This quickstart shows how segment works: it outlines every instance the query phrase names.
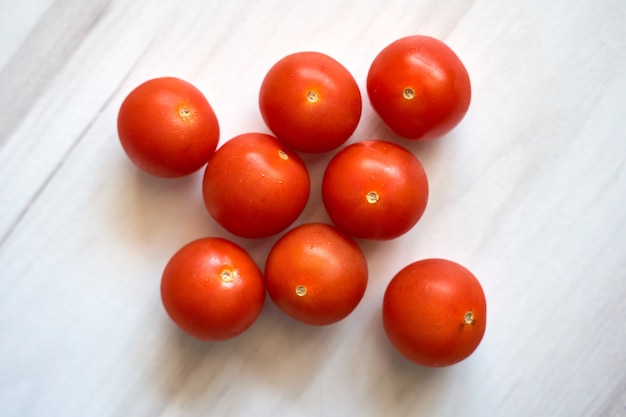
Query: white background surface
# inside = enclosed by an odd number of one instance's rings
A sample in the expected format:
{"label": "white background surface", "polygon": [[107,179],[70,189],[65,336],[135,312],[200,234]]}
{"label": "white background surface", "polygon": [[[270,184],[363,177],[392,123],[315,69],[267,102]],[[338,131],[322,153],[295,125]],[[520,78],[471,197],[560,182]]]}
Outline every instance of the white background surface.
{"label": "white background surface", "polygon": [[[626,121],[626,3],[621,0],[437,1],[433,0],[301,1],[207,1],[3,0],[0,5],[0,414],[4,416],[621,416],[626,414]],[[201,203],[201,173],[179,180],[154,179],[137,171],[124,156],[115,133],[120,102],[133,87],[152,77],[171,75],[189,80],[204,92],[221,120],[221,143],[245,131],[266,131],[257,109],[258,88],[268,67],[288,53],[304,50],[322,51],[345,64],[363,88],[368,66],[379,50],[398,37],[421,33],[443,39],[464,60],[472,81],[473,99],[468,115],[454,132],[435,142],[417,145],[392,136],[377,120],[364,93],[363,119],[351,142],[371,137],[404,143],[422,162],[430,178],[431,196],[425,216],[409,234],[389,242],[360,242],[369,261],[370,283],[364,299],[352,315],[336,325],[319,329],[302,325],[282,315],[269,300],[258,322],[245,334],[225,343],[203,344],[183,335],[166,317],[159,298],[160,273],[172,253],[192,239],[213,234],[231,238],[212,221]],[[385,340],[379,310],[385,285],[403,265],[433,255],[462,263],[479,277],[488,299],[488,329],[478,350],[467,360],[450,368],[430,370],[404,361]],[[330,155],[306,158],[312,178],[312,200],[297,223],[328,220],[319,199],[321,174]],[[273,240],[234,240],[247,248],[261,267]]]}

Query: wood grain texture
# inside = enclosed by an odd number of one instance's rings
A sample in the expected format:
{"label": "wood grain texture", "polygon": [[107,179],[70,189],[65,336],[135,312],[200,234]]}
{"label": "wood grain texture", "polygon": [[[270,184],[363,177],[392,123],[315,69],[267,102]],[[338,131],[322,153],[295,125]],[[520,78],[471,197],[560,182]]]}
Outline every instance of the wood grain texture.
{"label": "wood grain texture", "polygon": [[[0,416],[17,416],[461,416],[620,416],[626,413],[626,257],[626,129],[626,3],[620,0],[542,1],[433,0],[311,1],[208,1],[33,0],[0,6]],[[432,143],[408,143],[388,133],[364,99],[363,119],[351,141],[377,137],[404,144],[424,163],[432,192],[425,215],[409,234],[388,242],[359,242],[368,257],[370,280],[364,299],[351,316],[336,325],[317,329],[293,322],[268,302],[258,322],[240,337],[223,343],[200,343],[185,336],[167,319],[159,298],[159,278],[167,260],[182,244],[201,236],[220,235],[244,245],[261,267],[274,239],[250,241],[230,237],[211,220],[203,206],[200,191],[201,173],[179,180],[161,180],[139,173],[125,157],[117,139],[116,118],[120,103],[135,85],[155,76],[174,75],[198,85],[214,107],[222,127],[221,143],[245,131],[267,131],[257,110],[258,89],[266,70],[286,53],[313,49],[333,56],[353,73],[363,92],[368,65],[380,49],[398,37],[417,33],[438,37],[450,45],[466,64],[474,88],[468,117],[449,135]],[[387,281],[403,266],[415,260],[433,256],[453,259],[472,270],[486,289],[489,319],[482,346],[467,360],[450,368],[431,370],[412,365],[395,353],[385,338],[380,318],[380,304]],[[331,155],[306,157],[312,180],[312,197],[298,223],[328,220],[319,198],[322,172]]]}

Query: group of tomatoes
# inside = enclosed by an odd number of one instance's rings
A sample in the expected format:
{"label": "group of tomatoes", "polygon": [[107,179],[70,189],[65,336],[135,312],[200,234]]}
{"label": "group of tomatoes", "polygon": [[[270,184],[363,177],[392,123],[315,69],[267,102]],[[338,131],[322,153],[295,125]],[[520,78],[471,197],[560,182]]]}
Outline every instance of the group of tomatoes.
{"label": "group of tomatoes", "polygon": [[[123,148],[133,164],[151,175],[171,178],[189,175],[206,166],[201,187],[206,208],[215,221],[232,234],[252,240],[282,234],[269,252],[263,272],[242,247],[222,237],[206,237],[190,242],[175,253],[165,267],[161,281],[161,298],[168,315],[183,331],[201,340],[217,341],[232,338],[249,328],[260,314],[267,294],[285,314],[308,325],[329,325],[345,318],[357,307],[365,292],[368,279],[367,260],[355,239],[391,240],[409,231],[423,215],[429,197],[427,176],[419,160],[401,144],[375,139],[357,141],[338,150],[353,134],[361,118],[362,99],[359,87],[350,72],[333,58],[319,52],[300,52],[286,56],[269,69],[259,90],[259,107],[262,118],[273,135],[253,132],[236,136],[217,148],[220,132],[217,117],[204,95],[191,84],[176,78],[158,78],[147,81],[131,91],[122,104],[118,115],[118,133]],[[393,347],[409,359],[424,366],[447,366],[463,360],[475,350],[484,335],[486,320],[486,305],[483,291],[477,279],[464,267],[447,259],[426,259],[409,264],[390,280],[382,301],[382,316],[385,331]],[[453,129],[465,116],[472,96],[467,70],[454,52],[443,42],[428,36],[408,36],[391,43],[376,56],[367,75],[367,94],[374,110],[391,130],[407,140],[434,140]],[[325,169],[322,182],[322,202],[333,224],[308,223],[289,229],[305,208],[311,192],[308,169],[298,153],[335,153]]]}

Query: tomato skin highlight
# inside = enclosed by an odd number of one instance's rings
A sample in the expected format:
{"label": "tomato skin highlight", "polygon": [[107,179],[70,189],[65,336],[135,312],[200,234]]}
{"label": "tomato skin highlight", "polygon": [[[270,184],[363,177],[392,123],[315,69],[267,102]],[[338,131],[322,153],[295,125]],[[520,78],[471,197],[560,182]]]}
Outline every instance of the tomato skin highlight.
{"label": "tomato skin highlight", "polygon": [[248,238],[265,238],[279,233],[284,230],[296,220],[303,210],[308,200],[310,191],[310,180],[307,167],[299,156],[279,142],[275,137],[261,133],[245,133],[229,140],[217,150],[207,165],[203,180],[203,198],[210,215],[226,230],[238,236]]}
{"label": "tomato skin highlight", "polygon": [[129,159],[141,170],[152,175],[165,178],[173,178],[185,176],[197,171],[204,166],[217,147],[220,132],[217,118],[211,106],[203,94],[195,87],[186,81],[172,77],[164,77],[146,81],[130,92],[123,102],[119,110],[117,123],[120,142]]}
{"label": "tomato skin highlight", "polygon": [[161,295],[164,308],[174,323],[186,333],[200,340],[219,341],[232,338],[244,332],[254,323],[260,314],[265,300],[266,293],[262,273],[254,261],[242,247],[222,238],[203,238],[188,243],[176,252],[169,261],[164,270],[161,281]]}
{"label": "tomato skin highlight", "polygon": [[417,158],[403,147],[390,142],[379,140],[367,140],[351,144],[340,151],[331,159],[324,173],[322,185],[322,196],[324,205],[333,223],[342,231],[356,238],[379,240],[390,240],[405,234],[418,222],[426,208],[428,197],[428,183],[425,171]]}
{"label": "tomato skin highlight", "polygon": [[474,352],[482,340],[486,326],[486,300],[480,283],[469,270],[455,262],[443,259],[426,259],[410,264],[397,273],[389,283],[384,295],[382,315],[385,332],[392,345],[404,356],[415,363],[429,367],[440,367],[452,365],[465,359]]}
{"label": "tomato skin highlight", "polygon": [[363,296],[367,286],[368,274],[367,262],[363,253],[355,241],[331,225],[319,223],[309,223],[294,228],[281,237],[272,248],[268,256],[265,269],[266,284],[268,292],[273,301],[283,312],[296,320],[306,324],[320,326],[332,324],[344,319],[356,308]]}
{"label": "tomato skin highlight", "polygon": [[414,140],[430,140],[438,138],[449,132],[460,123],[467,113],[471,99],[471,83],[466,68],[456,54],[444,43],[432,37],[417,35],[399,39],[385,47],[375,58],[370,67],[367,78],[367,92],[373,108],[387,126],[395,133],[404,138]]}
{"label": "tomato skin highlight", "polygon": [[334,59],[324,54],[316,52],[299,52],[287,56],[278,61],[267,73],[262,83],[259,96],[259,108],[263,119],[268,127],[279,140],[296,151],[307,153],[325,153],[338,147],[349,139],[357,127],[362,111],[362,100],[359,88],[354,78],[346,68]]}

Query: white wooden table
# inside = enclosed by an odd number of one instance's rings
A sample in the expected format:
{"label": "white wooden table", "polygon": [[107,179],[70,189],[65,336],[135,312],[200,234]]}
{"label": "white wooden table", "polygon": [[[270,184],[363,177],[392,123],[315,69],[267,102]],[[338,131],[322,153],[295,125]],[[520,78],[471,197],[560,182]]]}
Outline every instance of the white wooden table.
{"label": "white wooden table", "polygon": [[[626,416],[626,12],[624,0],[501,0],[233,1],[3,0],[0,6],[0,416],[23,416]],[[201,173],[179,180],[161,180],[139,173],[126,158],[117,139],[116,118],[120,103],[132,88],[150,78],[172,74],[192,82],[208,96],[221,122],[221,143],[245,131],[266,131],[256,105],[260,82],[271,65],[288,53],[305,50],[324,52],[346,65],[364,90],[367,67],[380,49],[395,39],[410,34],[427,34],[447,42],[465,62],[473,83],[473,102],[461,126],[439,141],[423,144],[403,142],[422,162],[430,178],[431,196],[425,216],[409,234],[390,242],[361,242],[369,262],[370,280],[365,297],[353,314],[338,324],[322,328],[307,327],[285,317],[269,300],[258,322],[242,336],[223,343],[201,343],[182,334],[167,317],[159,300],[161,269],[175,250],[192,239],[212,235],[228,237],[247,248],[261,267],[273,240],[251,241],[233,238],[218,227],[203,207],[200,190]],[[463,263],[481,279],[488,301],[488,329],[478,350],[465,362],[443,369],[426,369],[409,363],[392,350],[383,333],[380,315],[382,294],[389,279],[405,264],[434,255]],[[328,220],[319,199],[321,174],[330,156],[306,157],[312,178],[312,197],[298,223]],[[368,138],[399,140],[388,135],[365,98],[363,118],[351,142]]]}

